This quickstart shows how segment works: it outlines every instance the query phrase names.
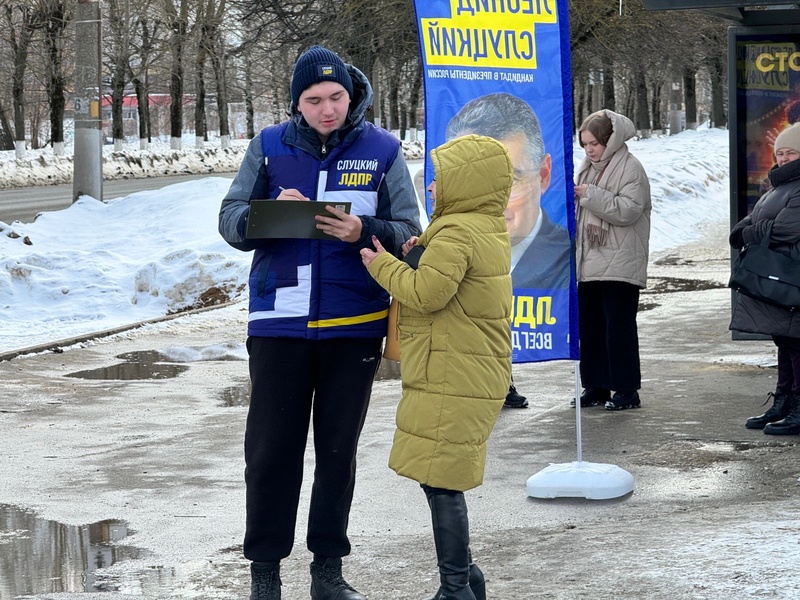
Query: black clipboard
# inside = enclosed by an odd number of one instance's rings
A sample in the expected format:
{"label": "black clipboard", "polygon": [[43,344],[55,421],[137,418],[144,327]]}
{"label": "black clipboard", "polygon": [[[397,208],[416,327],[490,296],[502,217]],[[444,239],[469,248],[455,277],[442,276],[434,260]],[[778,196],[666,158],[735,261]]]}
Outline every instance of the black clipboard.
{"label": "black clipboard", "polygon": [[333,240],[337,239],[316,228],[317,222],[314,215],[333,216],[325,209],[326,205],[333,206],[349,214],[351,209],[351,203],[338,201],[332,202],[257,199],[251,200],[246,233],[246,239],[285,238],[314,239]]}

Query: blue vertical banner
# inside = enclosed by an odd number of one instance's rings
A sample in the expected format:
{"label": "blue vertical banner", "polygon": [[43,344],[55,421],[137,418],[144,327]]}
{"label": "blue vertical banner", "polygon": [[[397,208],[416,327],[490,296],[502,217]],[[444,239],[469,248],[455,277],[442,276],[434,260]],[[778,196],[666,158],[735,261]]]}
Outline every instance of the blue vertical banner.
{"label": "blue vertical banner", "polygon": [[512,278],[514,289],[512,324],[513,362],[518,363],[578,358],[578,325],[573,243],[575,233],[572,144],[572,101],[567,0],[415,0],[416,19],[422,55],[425,98],[426,162],[424,171],[426,188],[434,176],[429,151],[454,137],[471,133],[492,137],[506,144],[514,167],[514,183],[505,217],[512,244]]}

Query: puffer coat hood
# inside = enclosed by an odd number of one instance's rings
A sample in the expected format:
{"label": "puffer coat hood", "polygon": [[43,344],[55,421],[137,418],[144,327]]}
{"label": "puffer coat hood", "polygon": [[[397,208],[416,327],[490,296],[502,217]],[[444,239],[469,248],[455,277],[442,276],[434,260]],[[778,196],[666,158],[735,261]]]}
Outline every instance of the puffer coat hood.
{"label": "puffer coat hood", "polygon": [[[604,114],[612,121],[613,131],[603,155],[597,163],[592,163],[588,157],[584,158],[576,173],[576,184],[589,184],[585,194],[576,203],[576,271],[578,282],[605,280],[628,282],[642,288],[646,287],[649,252],[651,201],[649,180],[642,165],[629,151],[625,142],[635,136],[635,127],[631,120],[624,116],[609,110],[603,110]],[[591,244],[587,239],[586,230],[593,217],[603,222],[608,231],[605,244]]]}
{"label": "puffer coat hood", "polygon": [[387,253],[380,253],[369,266],[369,273],[398,300],[403,395],[396,416],[397,427],[388,465],[401,475],[430,486],[462,491],[479,486],[483,480],[487,441],[503,404],[511,376],[511,344],[509,316],[511,312],[510,242],[503,215],[513,181],[513,167],[503,144],[483,136],[469,135],[452,140],[431,152],[436,178],[436,208],[430,224],[418,242],[425,247],[416,270]]}
{"label": "puffer coat hood", "polygon": [[611,120],[613,129],[611,137],[610,137],[603,155],[601,161],[609,159],[619,150],[622,148],[626,141],[633,138],[636,133],[636,128],[632,121],[627,117],[609,110],[605,109],[602,112]]}

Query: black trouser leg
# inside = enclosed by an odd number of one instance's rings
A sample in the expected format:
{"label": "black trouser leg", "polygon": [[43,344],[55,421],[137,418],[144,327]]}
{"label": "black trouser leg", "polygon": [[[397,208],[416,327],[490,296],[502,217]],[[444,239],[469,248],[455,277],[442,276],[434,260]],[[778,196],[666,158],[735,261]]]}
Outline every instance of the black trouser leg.
{"label": "black trouser leg", "polygon": [[316,466],[309,517],[308,548],[321,556],[340,557],[349,553],[350,545],[346,533],[355,480],[355,451],[367,410],[372,383],[380,358],[380,339],[339,339],[316,341],[281,338],[249,338],[248,343],[252,389],[245,439],[247,514],[244,553],[248,559],[260,562],[277,561],[289,555],[293,544],[299,497],[303,476],[304,456],[313,404],[313,417]]}
{"label": "black trouser leg", "polygon": [[347,533],[349,515],[355,484],[357,445],[367,413],[374,377],[380,362],[381,339],[370,339],[344,338],[320,341],[320,352],[313,412],[313,431],[316,465],[312,490],[307,539],[308,548],[318,557],[340,557],[349,554],[351,549]]}
{"label": "black trouser leg", "polygon": [[303,475],[303,461],[310,419],[313,388],[314,342],[296,339],[250,337],[247,344],[250,357],[251,397],[245,436],[246,528],[243,551],[246,558],[259,562],[279,561],[289,555],[293,544],[298,504]]}
{"label": "black trouser leg", "polygon": [[778,378],[776,386],[776,391],[788,393],[800,394],[800,339],[781,336],[773,336],[773,340],[778,349]]}
{"label": "black trouser leg", "polygon": [[578,283],[580,354],[580,372],[583,386],[588,389],[605,389],[627,392],[638,390],[641,386],[641,378],[637,324],[636,319],[639,297],[639,288],[632,284],[614,281],[597,281]]}
{"label": "black trouser leg", "polygon": [[579,282],[578,289],[579,323],[580,373],[582,386],[587,389],[603,389],[610,390],[610,377],[605,349],[606,329],[606,322],[602,305],[602,289],[598,282]]}

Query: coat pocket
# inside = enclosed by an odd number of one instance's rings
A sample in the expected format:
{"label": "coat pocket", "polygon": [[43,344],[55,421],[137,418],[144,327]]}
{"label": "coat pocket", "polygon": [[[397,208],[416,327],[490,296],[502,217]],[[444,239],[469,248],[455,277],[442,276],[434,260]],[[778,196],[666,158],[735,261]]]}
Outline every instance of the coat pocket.
{"label": "coat pocket", "polygon": [[398,325],[400,336],[401,355],[402,359],[400,365],[402,382],[403,386],[418,389],[425,389],[428,379],[428,365],[430,360],[431,344],[431,322],[423,323],[414,318],[411,323],[406,322],[404,315]]}

